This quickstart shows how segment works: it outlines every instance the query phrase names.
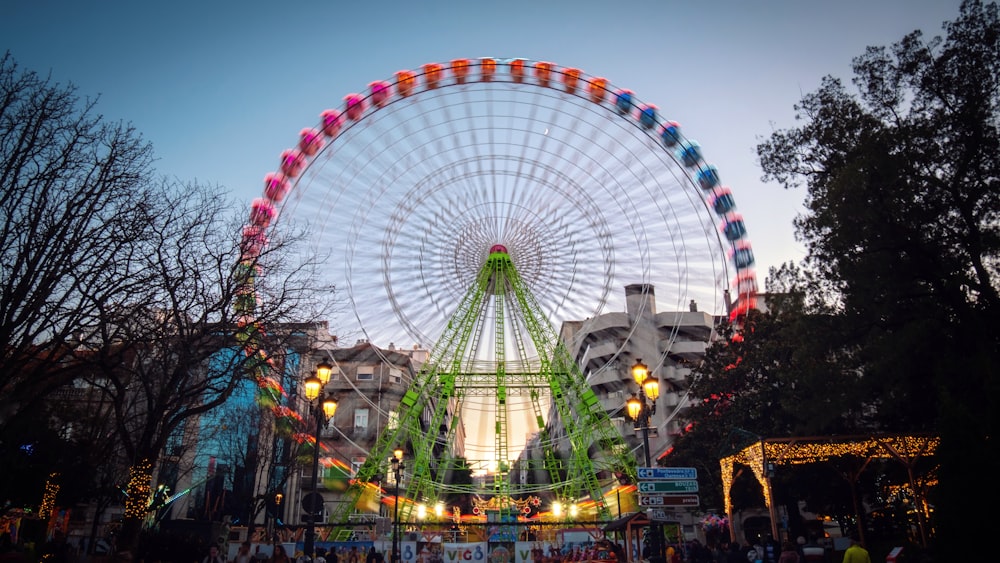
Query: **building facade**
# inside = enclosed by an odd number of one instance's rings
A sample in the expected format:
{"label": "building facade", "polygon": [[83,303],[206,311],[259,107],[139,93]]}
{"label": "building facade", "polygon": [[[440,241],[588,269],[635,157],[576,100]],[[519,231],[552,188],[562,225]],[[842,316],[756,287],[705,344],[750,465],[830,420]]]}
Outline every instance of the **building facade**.
{"label": "building facade", "polygon": [[[640,360],[648,366],[649,374],[659,380],[659,392],[649,424],[649,454],[653,465],[668,452],[672,442],[683,426],[683,414],[688,401],[688,391],[691,368],[702,359],[715,334],[717,317],[698,310],[693,302],[687,311],[657,312],[654,287],[636,283],[625,287],[626,311],[612,312],[585,320],[564,322],[560,330],[560,337],[615,426],[642,465],[644,461],[642,434],[626,414],[626,403],[631,396],[642,393],[631,374],[633,364]],[[541,471],[524,469],[539,466],[542,452],[538,437],[531,438],[518,461],[518,470],[511,475],[520,482],[543,482],[547,478]],[[550,436],[561,436],[564,432],[562,422],[551,412],[546,425]],[[613,476],[600,476],[610,482]]]}
{"label": "building facade", "polygon": [[[336,399],[338,405],[334,416],[321,430],[320,442],[321,468],[316,488],[324,499],[324,522],[333,514],[351,513],[351,519],[366,520],[379,524],[373,529],[380,530],[389,524],[384,507],[377,513],[341,506],[359,500],[345,494],[349,480],[355,477],[381,434],[396,421],[400,403],[407,391],[413,387],[420,369],[428,357],[428,351],[417,346],[410,349],[398,349],[393,345],[383,349],[363,340],[351,347],[323,350],[311,369],[303,369],[302,378],[308,377],[319,361],[325,361],[333,366],[333,372],[325,390]],[[313,490],[311,467],[301,466],[298,482],[301,494]],[[456,455],[463,453],[465,434],[463,425],[458,425],[455,440],[450,446]],[[392,475],[384,475],[378,484],[383,489],[391,485]],[[309,413],[309,405],[300,402],[300,412]],[[457,413],[449,411],[447,425]],[[305,521],[304,514],[297,521]]]}
{"label": "building facade", "polygon": [[642,393],[632,377],[631,367],[640,360],[648,366],[649,374],[659,380],[659,393],[650,425],[654,430],[650,435],[650,456],[654,461],[667,452],[674,438],[683,428],[683,410],[687,403],[688,383],[692,367],[702,359],[713,338],[718,319],[709,313],[698,310],[693,302],[687,311],[657,311],[654,287],[635,283],[625,287],[626,311],[607,313],[586,321],[568,322],[561,327],[560,336],[605,408],[630,443],[640,446],[632,421],[627,420],[624,406],[631,395]]}

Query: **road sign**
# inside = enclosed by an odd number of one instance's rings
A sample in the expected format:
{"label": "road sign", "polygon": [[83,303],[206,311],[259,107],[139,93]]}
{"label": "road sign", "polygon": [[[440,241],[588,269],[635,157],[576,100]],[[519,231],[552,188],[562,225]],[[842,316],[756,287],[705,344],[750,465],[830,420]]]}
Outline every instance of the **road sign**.
{"label": "road sign", "polygon": [[659,495],[639,494],[639,505],[647,507],[670,506],[695,507],[700,505],[699,495],[690,495],[686,494],[678,495]]}
{"label": "road sign", "polygon": [[697,492],[699,489],[697,480],[675,480],[671,481],[639,481],[637,490],[641,493],[686,493]]}
{"label": "road sign", "polygon": [[665,522],[678,522],[682,520],[682,515],[674,512],[666,512],[665,510],[652,508],[646,511],[646,513],[651,520]]}
{"label": "road sign", "polygon": [[697,472],[695,468],[685,467],[640,467],[637,471],[639,480],[688,480],[697,479]]}
{"label": "road sign", "polygon": [[302,497],[301,502],[302,509],[309,514],[317,514],[323,510],[324,502],[323,496],[315,492],[310,492]]}

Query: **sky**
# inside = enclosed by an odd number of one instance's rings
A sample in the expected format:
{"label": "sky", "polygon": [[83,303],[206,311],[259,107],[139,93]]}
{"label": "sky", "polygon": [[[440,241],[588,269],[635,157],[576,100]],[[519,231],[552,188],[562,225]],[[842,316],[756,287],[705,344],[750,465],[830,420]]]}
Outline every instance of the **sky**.
{"label": "sky", "polygon": [[458,58],[521,57],[577,68],[635,92],[640,99],[658,105],[664,117],[681,123],[687,136],[700,142],[707,160],[718,166],[723,182],[732,187],[753,243],[761,284],[770,267],[802,259],[805,251],[795,240],[792,219],[800,212],[805,193],[762,182],[754,146],[773,131],[796,126],[793,105],[829,74],[850,82],[850,62],[869,45],[890,45],[917,28],[929,36],[941,34],[943,22],[958,16],[959,0],[738,0],[691,2],[640,0],[620,3],[588,0],[422,1],[358,3],[339,1],[265,2],[261,1],[7,0],[0,0],[0,50],[9,51],[20,65],[62,83],[73,83],[82,96],[99,97],[98,111],[110,120],[130,122],[155,148],[158,172],[173,178],[220,186],[245,205],[262,193],[264,175],[276,168],[281,151],[296,144],[299,129],[314,125],[321,110],[338,105],[345,94],[362,90],[372,81],[390,78],[395,71]]}

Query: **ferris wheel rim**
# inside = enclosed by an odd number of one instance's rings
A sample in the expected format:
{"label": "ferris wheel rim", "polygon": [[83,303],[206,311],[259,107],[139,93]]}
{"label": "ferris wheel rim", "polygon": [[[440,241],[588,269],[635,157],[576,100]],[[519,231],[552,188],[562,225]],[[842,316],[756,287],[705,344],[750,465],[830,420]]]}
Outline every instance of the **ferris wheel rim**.
{"label": "ferris wheel rim", "polygon": [[[614,91],[614,96],[629,95],[630,108],[656,109],[633,97],[630,91],[616,88],[602,79],[586,75],[575,69],[555,66],[547,63],[525,59],[485,59],[452,61],[448,66],[434,63],[425,65],[419,73],[398,72],[392,80],[371,83],[368,93],[364,95],[351,94],[345,97],[344,113],[349,114],[353,109],[361,111],[352,119],[341,120],[342,132],[363,123],[366,118],[383,109],[401,101],[423,94],[440,90],[448,87],[474,83],[470,77],[461,80],[456,78],[450,82],[443,78],[448,67],[458,76],[458,69],[464,65],[466,72],[473,68],[476,64],[485,65],[491,60],[496,66],[520,64],[520,68],[526,73],[533,67],[538,74],[540,68],[552,73],[553,77],[562,75],[565,92],[570,92],[570,87],[566,84],[566,76],[575,76],[582,88],[573,91],[572,94],[581,98],[585,96],[581,85],[601,84],[603,89],[601,96],[606,98],[599,103],[606,105],[612,104],[610,97]],[[522,75],[520,79],[509,78],[505,80],[496,74],[485,82],[495,81],[508,84],[516,84],[522,86],[537,86],[554,90],[556,82],[555,78],[544,83],[534,82]],[[436,83],[432,85],[427,85],[422,91],[418,84],[411,84],[412,90],[405,95],[391,96],[380,98],[380,91],[384,97],[386,91],[394,88],[399,89],[402,82],[418,80],[423,78],[430,82],[432,76]],[[682,146],[686,143],[696,147],[696,142],[692,143],[687,141],[683,134],[675,132],[676,144]],[[699,156],[698,165],[699,171],[715,169],[702,161]],[[672,124],[654,115],[655,124],[664,123],[660,128],[664,128]],[[652,137],[658,126],[645,126]],[[334,135],[327,147],[331,146],[338,136]],[[692,172],[687,179],[693,183]],[[296,187],[301,179],[295,178]],[[615,100],[613,104],[618,104],[621,100]],[[748,241],[741,241],[748,247]],[[725,273],[727,279],[732,277]]]}

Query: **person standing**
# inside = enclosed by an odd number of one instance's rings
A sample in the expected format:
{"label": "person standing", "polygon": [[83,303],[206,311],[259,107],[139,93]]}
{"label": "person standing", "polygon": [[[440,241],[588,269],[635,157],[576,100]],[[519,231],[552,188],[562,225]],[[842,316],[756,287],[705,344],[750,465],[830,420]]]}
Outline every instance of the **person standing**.
{"label": "person standing", "polygon": [[802,554],[802,560],[806,563],[823,563],[825,559],[825,549],[817,540],[815,536],[810,536],[810,540],[802,546],[801,550]]}
{"label": "person standing", "polygon": [[203,558],[202,563],[226,563],[226,559],[221,555],[218,545],[212,544],[209,548],[208,554]]}
{"label": "person standing", "polygon": [[273,554],[270,560],[273,563],[291,563],[290,559],[283,545],[279,544],[275,544]]}
{"label": "person standing", "polygon": [[798,551],[793,543],[786,541],[783,545],[777,560],[777,563],[800,563],[800,556]]}
{"label": "person standing", "polygon": [[252,563],[253,557],[250,552],[251,547],[251,543],[247,541],[242,542],[234,559],[233,559],[232,563]]}
{"label": "person standing", "polygon": [[737,541],[733,541],[729,546],[729,549],[727,553],[726,563],[745,563],[746,558],[740,545]]}
{"label": "person standing", "polygon": [[765,563],[776,563],[779,557],[781,550],[781,546],[778,542],[772,535],[768,534],[762,546],[763,548],[763,559]]}
{"label": "person standing", "polygon": [[858,538],[852,536],[851,540],[851,544],[845,552],[844,554],[843,563],[871,563],[870,555],[866,549],[861,544]]}

